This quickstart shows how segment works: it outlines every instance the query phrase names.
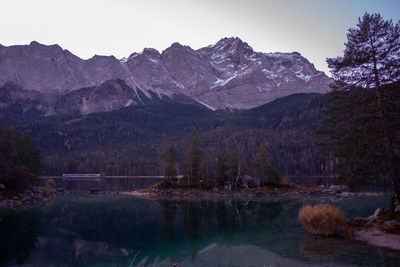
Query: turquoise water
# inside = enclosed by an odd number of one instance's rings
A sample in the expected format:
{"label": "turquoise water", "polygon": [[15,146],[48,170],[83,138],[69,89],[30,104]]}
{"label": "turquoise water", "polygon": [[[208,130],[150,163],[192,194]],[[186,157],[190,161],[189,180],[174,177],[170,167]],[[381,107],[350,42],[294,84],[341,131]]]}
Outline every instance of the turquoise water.
{"label": "turquoise water", "polygon": [[390,201],[384,197],[354,197],[350,198],[336,197],[256,200],[170,200],[166,199],[152,200],[144,200],[122,195],[67,195],[39,208],[15,210],[0,210],[0,266],[99,266],[170,266],[175,263],[185,266],[400,266],[400,253],[338,238],[321,238],[311,236],[304,232],[297,219],[298,210],[305,204],[314,203],[329,203],[339,207],[344,211],[347,217],[368,216],[378,207],[386,207]]}

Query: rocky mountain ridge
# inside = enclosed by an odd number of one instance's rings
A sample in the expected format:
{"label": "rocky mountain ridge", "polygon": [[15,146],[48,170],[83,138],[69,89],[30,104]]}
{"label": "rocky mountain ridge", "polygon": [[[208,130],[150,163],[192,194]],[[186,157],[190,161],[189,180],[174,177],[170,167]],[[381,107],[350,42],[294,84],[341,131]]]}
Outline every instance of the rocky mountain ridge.
{"label": "rocky mountain ridge", "polygon": [[[75,95],[74,105],[83,113],[90,113],[114,110],[129,105],[137,105],[143,97],[147,99],[169,97],[176,95],[187,96],[214,110],[224,108],[247,109],[267,103],[277,98],[295,93],[312,92],[324,93],[328,91],[331,79],[322,72],[316,70],[313,64],[296,52],[290,53],[267,53],[255,52],[249,45],[238,38],[224,38],[215,44],[197,50],[175,43],[161,53],[154,49],[147,48],[141,53],[133,53],[128,58],[118,59],[113,56],[95,56],[87,60],[83,60],[57,45],[48,46],[33,42],[28,45],[22,45],[5,47],[0,45],[0,87],[4,93],[7,87],[10,91],[10,83],[27,93],[21,94],[19,99],[32,99],[32,94],[39,103],[37,109],[44,109],[47,115],[58,113],[60,99]],[[92,90],[91,98],[96,99],[95,103],[104,102],[100,105],[87,105],[87,96],[77,93],[83,88],[98,87],[108,80],[124,81],[125,86],[122,92],[118,82],[108,83],[107,93],[103,90]],[[3,107],[11,103],[0,99]]]}

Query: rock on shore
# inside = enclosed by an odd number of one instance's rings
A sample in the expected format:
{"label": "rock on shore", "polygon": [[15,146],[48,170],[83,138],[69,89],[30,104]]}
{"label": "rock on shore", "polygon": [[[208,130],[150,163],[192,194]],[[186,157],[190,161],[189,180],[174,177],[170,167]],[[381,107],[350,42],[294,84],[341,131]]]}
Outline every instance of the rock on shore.
{"label": "rock on shore", "polygon": [[0,208],[15,208],[20,207],[33,206],[41,204],[49,201],[53,199],[56,195],[65,193],[61,190],[45,190],[43,187],[35,186],[26,190],[23,194],[9,198],[5,198],[2,196],[0,196]]}
{"label": "rock on shore", "polygon": [[392,234],[384,232],[380,230],[376,227],[372,227],[370,228],[366,228],[360,229],[355,231],[353,236],[354,240],[365,242],[370,245],[396,250],[400,250],[400,235]]}

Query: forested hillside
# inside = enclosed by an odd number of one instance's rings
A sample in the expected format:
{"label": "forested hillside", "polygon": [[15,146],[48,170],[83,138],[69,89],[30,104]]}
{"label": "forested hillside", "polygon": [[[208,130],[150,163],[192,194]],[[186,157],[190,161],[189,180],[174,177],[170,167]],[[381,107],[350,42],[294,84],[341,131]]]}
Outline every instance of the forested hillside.
{"label": "forested hillside", "polygon": [[45,159],[45,175],[58,175],[64,173],[100,172],[109,175],[154,175],[162,173],[161,163],[159,158],[161,138],[164,134],[167,145],[174,145],[177,156],[179,172],[181,171],[192,127],[196,127],[199,137],[199,145],[203,153],[204,162],[211,173],[217,170],[216,161],[228,143],[234,150],[245,158],[245,172],[249,174],[255,173],[257,153],[261,145],[265,149],[267,161],[282,175],[323,175],[332,174],[333,161],[326,153],[320,152],[315,143],[316,138],[314,131],[321,121],[321,111],[325,96],[318,94],[294,94],[253,109],[242,111],[233,110],[213,111],[199,105],[187,104],[166,99],[146,106],[130,106],[116,111],[97,114],[42,117],[31,119],[13,117],[12,122],[19,129],[33,137],[41,149]]}

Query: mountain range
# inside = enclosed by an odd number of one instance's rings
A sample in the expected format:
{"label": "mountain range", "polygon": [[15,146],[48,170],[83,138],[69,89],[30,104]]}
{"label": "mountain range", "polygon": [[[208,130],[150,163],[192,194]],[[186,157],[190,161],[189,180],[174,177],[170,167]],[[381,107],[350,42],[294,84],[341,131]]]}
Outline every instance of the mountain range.
{"label": "mountain range", "polygon": [[175,43],[160,53],[156,49],[146,48],[140,53],[133,53],[127,58],[118,59],[113,56],[95,56],[87,60],[82,59],[56,45],[47,46],[34,41],[28,45],[0,46],[0,107],[7,107],[13,110],[17,109],[23,113],[36,114],[42,116],[74,114],[86,114],[113,111],[129,106],[141,106],[156,102],[164,98],[180,102],[206,106],[210,110],[225,109],[249,109],[295,93],[324,93],[328,91],[331,79],[322,72],[315,69],[314,65],[298,53],[267,53],[255,52],[249,45],[238,38],[223,38],[215,44],[197,50]]}

